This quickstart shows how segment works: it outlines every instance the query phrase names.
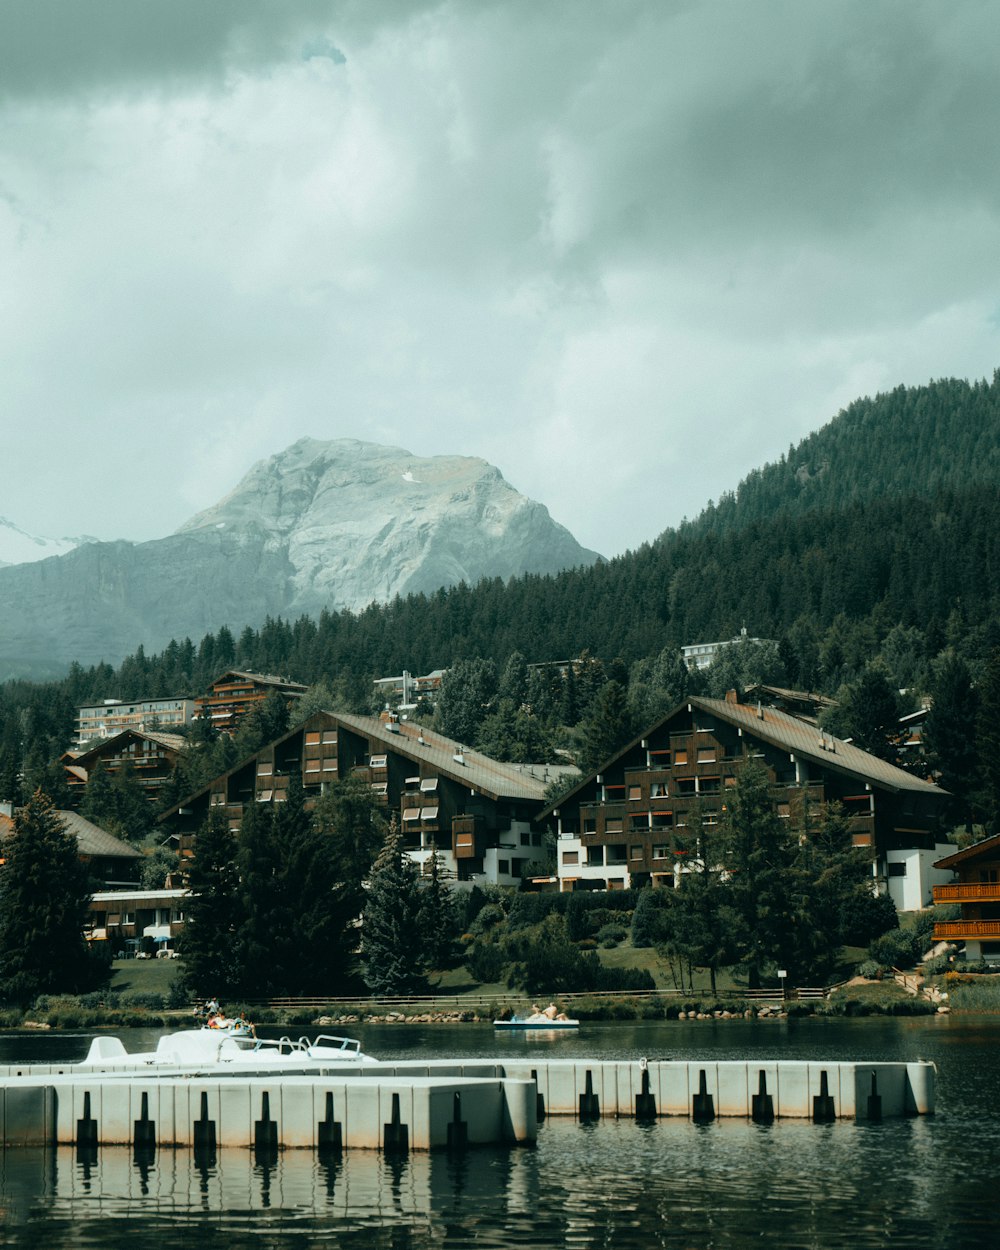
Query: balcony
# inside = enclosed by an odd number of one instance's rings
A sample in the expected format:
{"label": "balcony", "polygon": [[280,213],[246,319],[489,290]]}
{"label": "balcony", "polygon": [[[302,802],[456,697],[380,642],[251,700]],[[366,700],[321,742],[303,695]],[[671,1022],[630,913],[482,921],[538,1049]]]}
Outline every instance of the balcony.
{"label": "balcony", "polygon": [[967,882],[933,886],[933,903],[956,903],[980,901],[991,902],[1000,902],[1000,882],[982,882],[976,883]]}
{"label": "balcony", "polygon": [[1000,939],[1000,920],[960,920],[956,921],[940,922],[935,924],[933,934],[934,940],[959,940]]}

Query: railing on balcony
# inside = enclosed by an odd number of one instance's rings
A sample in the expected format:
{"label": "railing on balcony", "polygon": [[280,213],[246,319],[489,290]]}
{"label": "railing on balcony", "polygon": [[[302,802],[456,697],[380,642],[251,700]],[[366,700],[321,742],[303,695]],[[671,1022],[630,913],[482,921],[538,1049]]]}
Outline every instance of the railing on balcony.
{"label": "railing on balcony", "polygon": [[1000,939],[1000,920],[960,920],[935,923],[933,934],[935,939],[971,940],[980,939]]}
{"label": "railing on balcony", "polygon": [[933,899],[935,904],[971,901],[1000,901],[1000,882],[967,882],[933,886]]}

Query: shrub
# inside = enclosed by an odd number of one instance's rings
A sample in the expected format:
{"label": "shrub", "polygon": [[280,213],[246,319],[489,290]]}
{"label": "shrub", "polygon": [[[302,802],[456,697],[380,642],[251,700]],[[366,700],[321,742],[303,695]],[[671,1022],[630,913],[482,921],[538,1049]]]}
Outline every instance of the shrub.
{"label": "shrub", "polygon": [[466,959],[466,965],[472,977],[481,984],[492,984],[500,980],[508,961],[502,948],[496,943],[486,940],[474,942],[469,949]]}
{"label": "shrub", "polygon": [[124,994],[121,999],[122,1005],[131,1008],[144,1008],[148,1010],[162,1011],[165,1005],[164,996],[156,992],[141,992],[137,991]]}
{"label": "shrub", "polygon": [[497,903],[488,903],[481,908],[473,920],[468,931],[474,936],[479,936],[487,933],[506,920],[505,910]]}
{"label": "shrub", "polygon": [[883,968],[879,963],[871,959],[867,959],[860,964],[857,969],[858,975],[866,979],[871,980],[878,979],[881,975]]}
{"label": "shrub", "polygon": [[868,948],[869,957],[884,967],[912,968],[922,953],[922,943],[920,935],[915,929],[901,929],[897,928],[889,931],[874,940]]}
{"label": "shrub", "polygon": [[614,947],[627,938],[627,930],[619,924],[613,923],[606,923],[598,930],[596,937],[599,943],[606,948]]}

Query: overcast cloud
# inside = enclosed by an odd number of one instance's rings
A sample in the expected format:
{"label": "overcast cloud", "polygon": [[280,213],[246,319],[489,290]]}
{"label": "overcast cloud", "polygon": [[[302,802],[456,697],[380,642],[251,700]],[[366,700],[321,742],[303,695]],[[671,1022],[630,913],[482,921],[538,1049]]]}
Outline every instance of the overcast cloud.
{"label": "overcast cloud", "polygon": [[162,536],[230,490],[251,464],[301,438],[360,437],[426,454],[482,455],[590,547],[610,555],[655,537],[864,394],[943,376],[988,377],[1000,363],[1000,75],[1000,7],[990,0],[679,3],[666,0],[464,0],[446,3],[291,0],[0,0],[0,379],[4,467],[0,514],[33,533],[140,539]]}

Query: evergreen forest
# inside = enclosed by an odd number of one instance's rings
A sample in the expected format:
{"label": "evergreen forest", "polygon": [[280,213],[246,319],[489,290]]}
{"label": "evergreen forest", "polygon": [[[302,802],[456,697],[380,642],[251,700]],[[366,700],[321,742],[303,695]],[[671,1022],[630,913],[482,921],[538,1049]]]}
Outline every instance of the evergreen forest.
{"label": "evergreen forest", "polygon": [[[92,700],[198,694],[227,666],[281,674],[318,686],[320,700],[345,710],[372,711],[372,677],[457,666],[485,666],[488,696],[478,709],[501,719],[490,727],[497,754],[548,754],[552,742],[523,721],[511,745],[511,722],[526,702],[534,710],[546,703],[539,677],[502,709],[501,679],[508,667],[581,658],[598,666],[589,695],[550,687],[542,731],[558,724],[583,729],[599,687],[612,678],[629,696],[632,721],[659,708],[647,693],[659,670],[665,695],[683,694],[677,651],[684,644],[732,638],[745,626],[750,636],[772,641],[750,678],[835,695],[877,661],[891,687],[923,693],[932,688],[944,656],[958,658],[977,682],[1000,639],[1000,381],[943,380],[859,400],[780,459],[750,474],[737,490],[708,505],[701,515],[635,550],[590,568],[454,587],[371,606],[362,612],[325,612],[317,619],[270,619],[235,636],[225,627],[198,640],[176,639],[156,655],[140,646],[118,666],[73,667],[62,680],[45,683],[7,682],[0,690],[0,799],[32,786],[71,741],[75,706]],[[604,716],[614,713],[615,699],[605,695]]]}

